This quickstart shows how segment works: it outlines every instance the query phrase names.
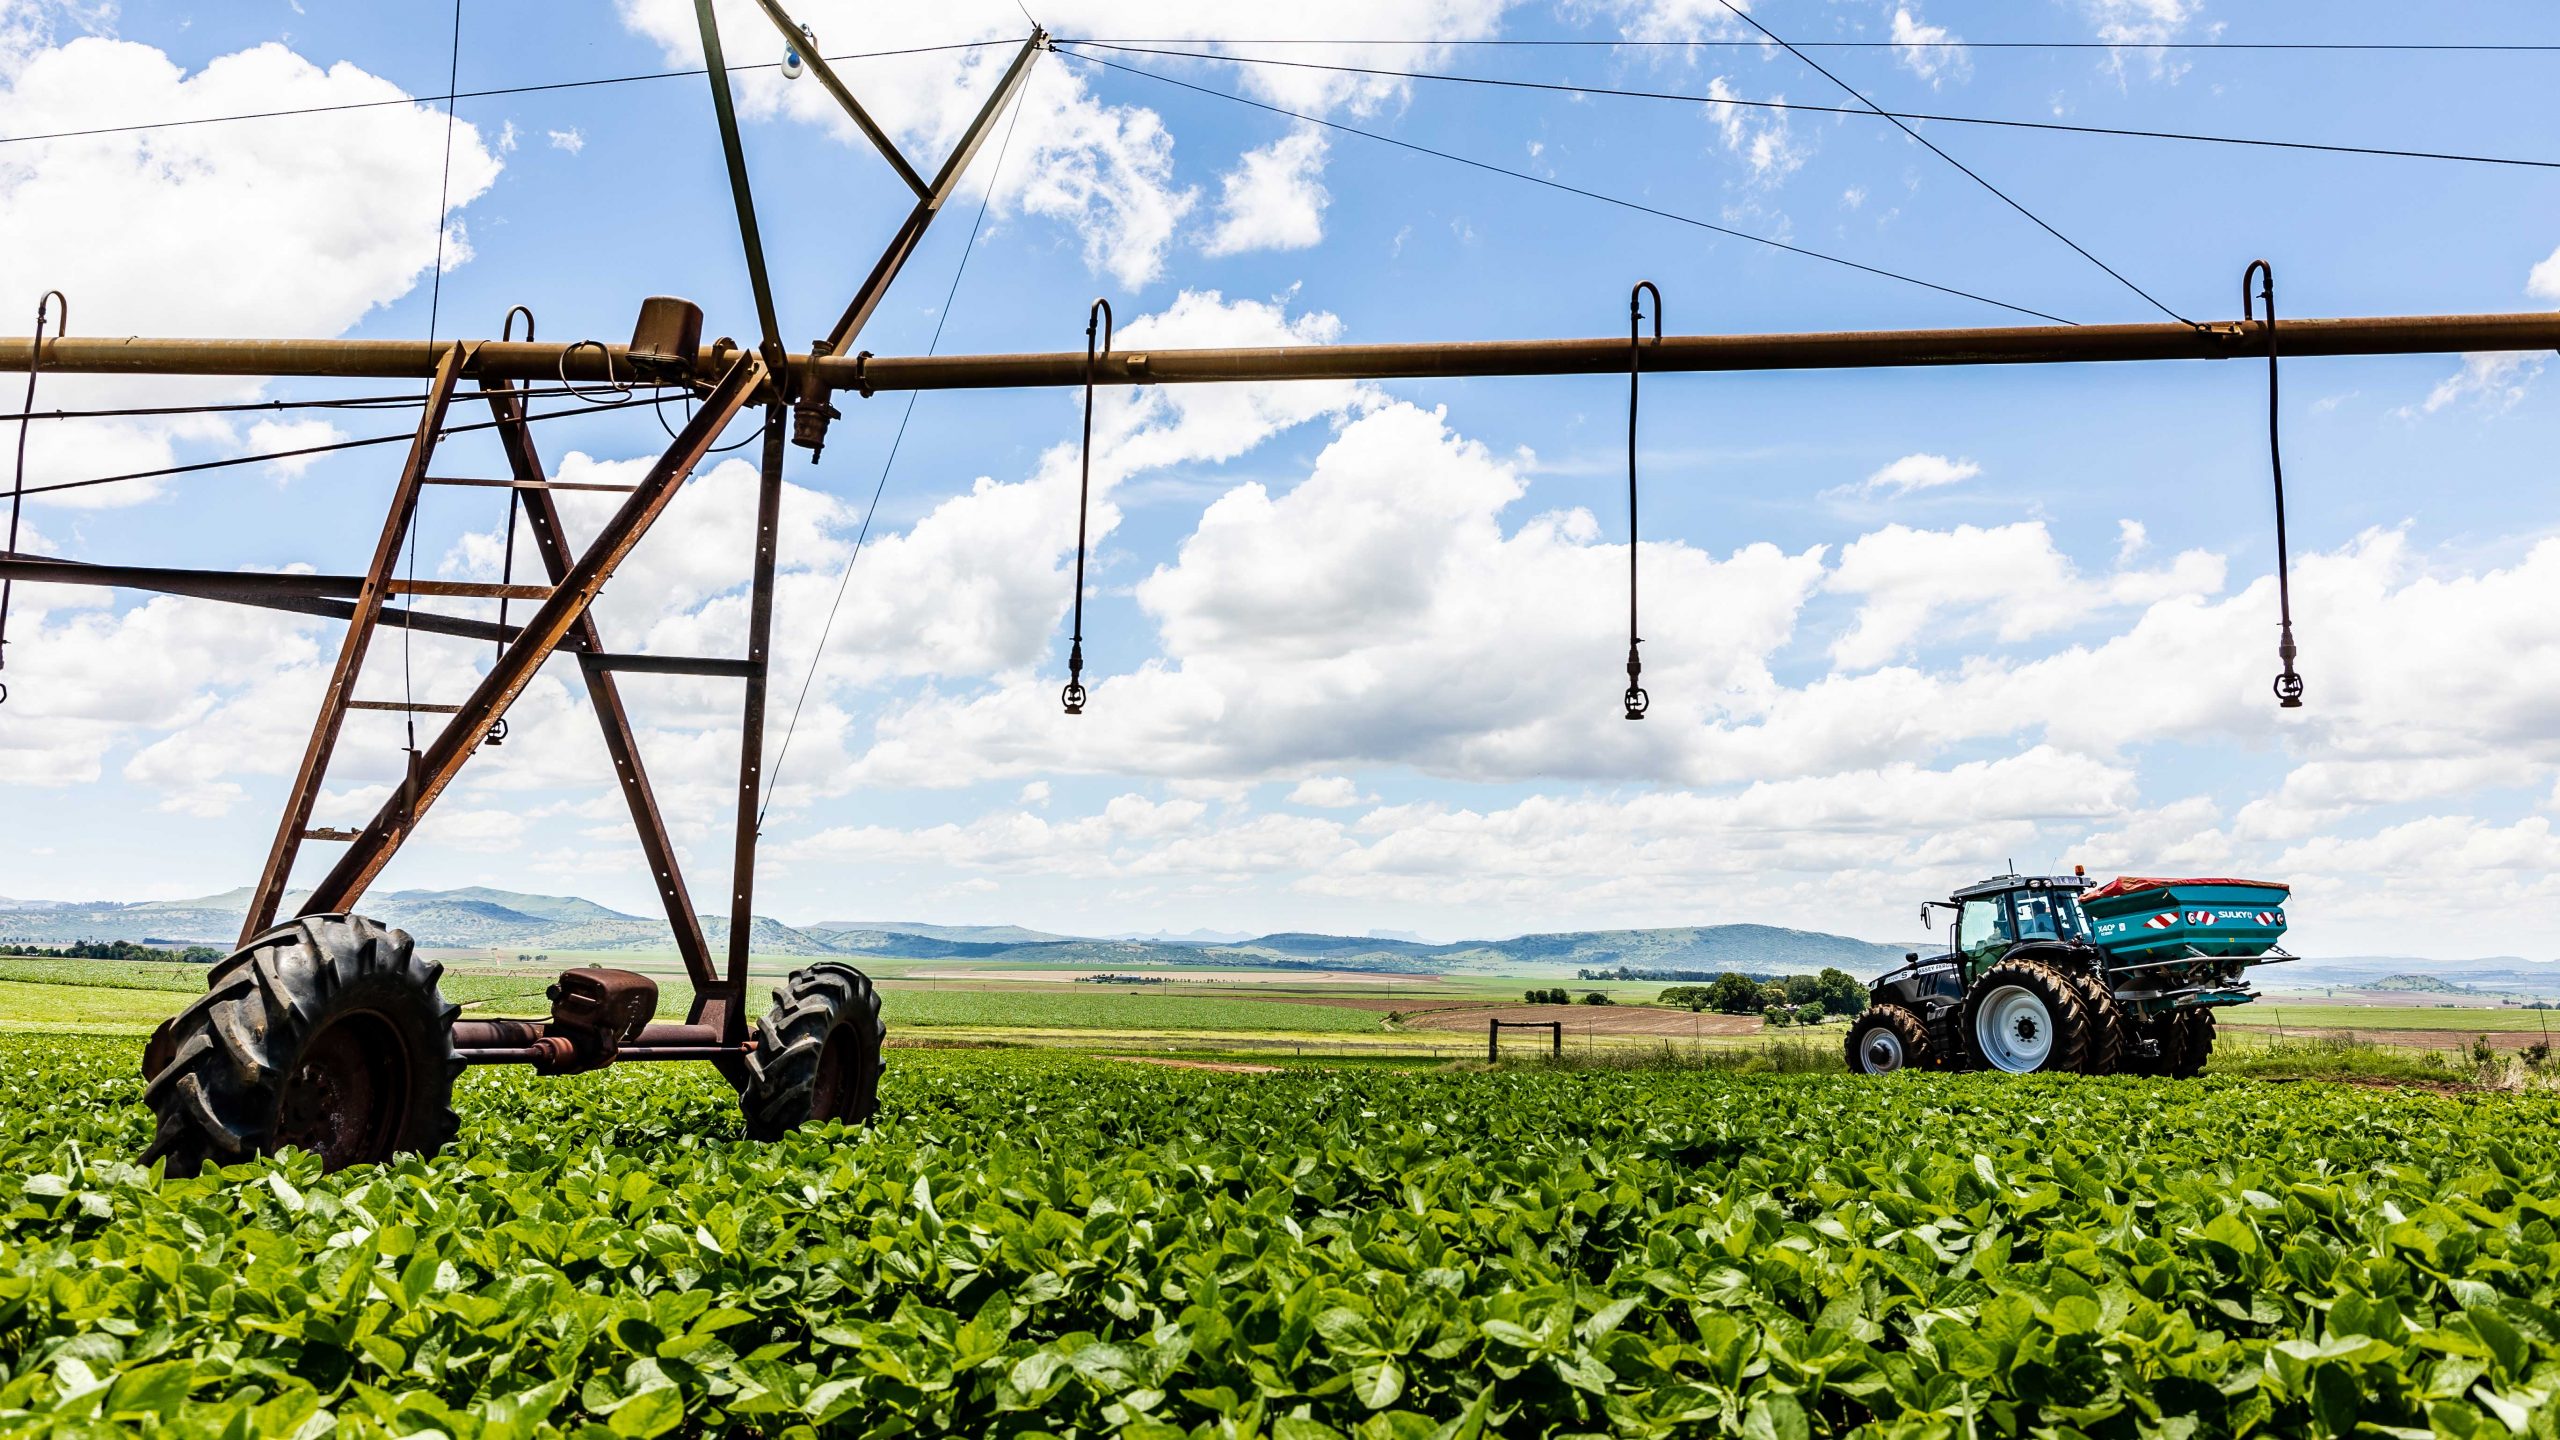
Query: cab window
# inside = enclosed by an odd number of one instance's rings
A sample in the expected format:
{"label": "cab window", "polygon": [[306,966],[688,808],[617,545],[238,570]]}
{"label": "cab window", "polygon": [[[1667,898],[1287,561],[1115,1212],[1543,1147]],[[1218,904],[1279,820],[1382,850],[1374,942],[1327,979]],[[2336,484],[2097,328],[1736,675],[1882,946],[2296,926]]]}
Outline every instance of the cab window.
{"label": "cab window", "polygon": [[2012,938],[2001,899],[1994,898],[1965,900],[1960,907],[1957,931],[1957,948],[1967,956],[1977,956],[2004,948]]}
{"label": "cab window", "polygon": [[2012,897],[2016,915],[2016,934],[2022,940],[2036,939],[2057,940],[2065,938],[2065,923],[2058,914],[2054,896],[2043,892],[2025,892]]}

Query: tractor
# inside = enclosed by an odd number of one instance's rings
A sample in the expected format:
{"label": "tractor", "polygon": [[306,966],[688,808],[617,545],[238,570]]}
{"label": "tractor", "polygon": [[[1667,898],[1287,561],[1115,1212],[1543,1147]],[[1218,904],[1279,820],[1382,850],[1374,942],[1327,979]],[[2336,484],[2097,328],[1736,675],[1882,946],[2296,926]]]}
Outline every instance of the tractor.
{"label": "tractor", "polygon": [[1941,910],[1953,911],[1946,954],[1924,960],[1916,951],[1870,985],[1870,1007],[1853,1023],[1845,1044],[1848,1067],[1857,1074],[1883,1074],[1906,1069],[2038,1071],[2189,1077],[2202,1073],[2214,1046],[2216,1009],[2256,999],[2244,973],[2255,965],[2293,959],[2274,944],[2285,930],[2286,885],[2224,878],[2170,879],[2123,877],[2099,886],[2077,867],[2069,876],[1998,875],[1921,906],[1924,926]]}

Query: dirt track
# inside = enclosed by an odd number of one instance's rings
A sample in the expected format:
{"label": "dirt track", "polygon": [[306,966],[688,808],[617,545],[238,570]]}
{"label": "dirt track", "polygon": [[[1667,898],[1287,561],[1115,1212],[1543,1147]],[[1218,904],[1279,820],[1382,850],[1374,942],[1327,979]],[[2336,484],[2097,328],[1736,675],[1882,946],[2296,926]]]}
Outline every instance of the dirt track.
{"label": "dirt track", "polygon": [[1577,1035],[1632,1036],[1677,1039],[1761,1034],[1764,1025],[1760,1017],[1699,1013],[1646,1006],[1518,1005],[1476,1004],[1409,1012],[1397,1028],[1406,1031],[1484,1033],[1488,1020],[1562,1022],[1567,1038]]}

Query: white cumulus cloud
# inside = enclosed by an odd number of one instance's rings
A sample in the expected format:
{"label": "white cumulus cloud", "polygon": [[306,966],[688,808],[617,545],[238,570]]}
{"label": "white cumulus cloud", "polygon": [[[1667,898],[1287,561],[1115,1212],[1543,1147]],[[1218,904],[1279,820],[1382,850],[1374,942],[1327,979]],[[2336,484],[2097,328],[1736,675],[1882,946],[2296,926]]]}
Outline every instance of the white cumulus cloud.
{"label": "white cumulus cloud", "polygon": [[1898,496],[1959,483],[1981,474],[1981,465],[1969,459],[1957,459],[1933,453],[1913,453],[1898,458],[1869,475],[1857,488],[1860,493],[1871,494],[1886,492]]}
{"label": "white cumulus cloud", "polygon": [[1319,243],[1323,235],[1323,214],[1331,198],[1320,180],[1327,148],[1323,134],[1307,128],[1243,155],[1236,169],[1224,176],[1217,224],[1201,244],[1206,254],[1220,256],[1261,249],[1304,249]]}
{"label": "white cumulus cloud", "polygon": [[1298,783],[1288,794],[1287,803],[1320,808],[1348,808],[1375,801],[1375,795],[1364,795],[1355,781],[1345,776],[1311,777]]}
{"label": "white cumulus cloud", "polygon": [[[254,123],[182,127],[10,146],[0,165],[0,294],[32,296],[57,287],[72,298],[74,333],[194,336],[339,334],[429,276],[438,249],[433,205],[444,160],[445,116],[432,106],[393,103],[337,113],[323,126]],[[138,115],[173,117],[402,100],[401,88],[346,62],[323,66],[275,42],[215,57],[192,71],[155,47],[91,34],[48,44],[40,11],[14,31],[0,75],[0,134],[26,135],[126,123]],[[29,485],[172,466],[182,445],[236,443],[241,435],[223,416],[46,422],[30,432]],[[214,403],[255,397],[259,382],[228,378],[49,376],[40,383],[40,409]],[[471,123],[453,128],[451,201],[458,213],[494,185],[501,165]],[[62,491],[29,502],[96,508],[141,503],[159,492],[145,480]],[[457,215],[447,240],[447,266],[469,259],[468,235]],[[353,195],[417,197],[417,204],[349,204]]]}
{"label": "white cumulus cloud", "polygon": [[1892,19],[1891,36],[1897,62],[1936,89],[1947,79],[1964,79],[1970,72],[1969,50],[1946,27],[1922,22],[1909,8],[1897,6]]}

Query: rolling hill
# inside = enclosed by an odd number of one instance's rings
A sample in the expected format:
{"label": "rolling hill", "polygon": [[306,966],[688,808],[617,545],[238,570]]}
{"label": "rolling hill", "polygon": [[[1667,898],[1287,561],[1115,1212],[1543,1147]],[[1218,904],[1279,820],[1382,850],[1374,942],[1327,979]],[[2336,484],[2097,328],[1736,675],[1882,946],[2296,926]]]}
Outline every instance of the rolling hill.
{"label": "rolling hill", "polygon": [[[1100,968],[1154,965],[1242,968],[1344,969],[1403,973],[1462,972],[1568,976],[1579,969],[1732,969],[1771,974],[1834,965],[1865,976],[1899,960],[1901,947],[1828,934],[1749,924],[1541,934],[1437,944],[1402,938],[1283,932],[1232,942],[1072,937],[1011,926],[835,921],[797,927],[759,916],[752,947],[764,954],[912,959],[994,960]],[[422,945],[449,949],[666,952],[673,943],[663,920],[622,913],[580,898],[470,888],[381,892],[368,898],[364,913],[411,933]],[[0,913],[0,942],[41,943],[115,939],[225,945],[236,935],[249,897],[246,888],[194,899],[133,902],[14,902]],[[726,945],[726,919],[704,916],[714,946]]]}

